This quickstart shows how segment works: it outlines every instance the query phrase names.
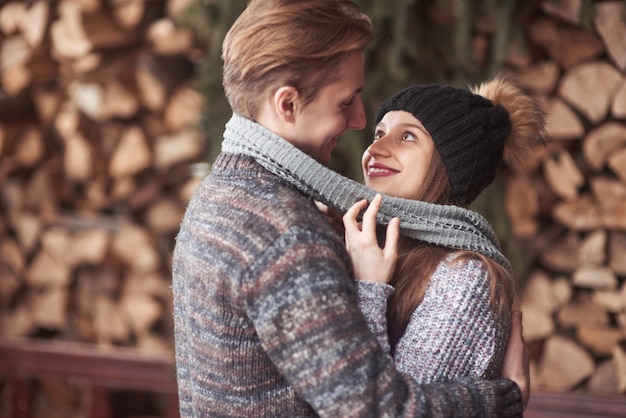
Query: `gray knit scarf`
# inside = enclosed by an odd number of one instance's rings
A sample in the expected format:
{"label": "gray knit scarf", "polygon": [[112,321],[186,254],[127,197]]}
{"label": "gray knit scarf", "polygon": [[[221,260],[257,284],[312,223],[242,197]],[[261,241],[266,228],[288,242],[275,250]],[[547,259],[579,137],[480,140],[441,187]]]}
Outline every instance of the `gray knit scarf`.
{"label": "gray knit scarf", "polygon": [[[324,166],[285,140],[258,124],[234,113],[225,129],[221,152],[251,156],[264,168],[288,182],[298,189],[335,210],[345,212],[356,202],[363,199],[372,200],[377,192]],[[433,244],[453,249],[474,251],[482,254],[499,263],[510,271],[511,267],[509,262],[501,252],[497,238],[489,223],[479,214],[457,206],[433,204],[415,200],[392,197],[384,195],[377,221],[385,225],[394,217],[401,218],[401,233],[409,237]]]}

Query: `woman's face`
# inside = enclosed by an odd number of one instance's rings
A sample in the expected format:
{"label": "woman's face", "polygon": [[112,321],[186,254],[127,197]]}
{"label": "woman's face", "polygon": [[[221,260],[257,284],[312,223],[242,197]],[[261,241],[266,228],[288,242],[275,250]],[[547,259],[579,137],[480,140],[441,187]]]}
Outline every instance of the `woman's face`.
{"label": "woman's face", "polygon": [[416,199],[421,195],[428,172],[435,147],[433,140],[420,121],[415,118],[411,113],[404,111],[389,111],[381,120],[375,129],[374,140],[364,153],[362,159],[362,166],[366,185],[377,191],[390,196],[412,199]]}
{"label": "woman's face", "polygon": [[337,81],[322,88],[312,102],[300,110],[296,119],[296,127],[290,138],[286,138],[297,147],[311,156],[322,164],[327,165],[330,160],[331,153],[337,144],[337,139],[350,129],[360,130],[365,127],[366,120],[361,95],[364,82],[363,62],[363,52],[356,52],[349,55],[338,69],[339,77]]}

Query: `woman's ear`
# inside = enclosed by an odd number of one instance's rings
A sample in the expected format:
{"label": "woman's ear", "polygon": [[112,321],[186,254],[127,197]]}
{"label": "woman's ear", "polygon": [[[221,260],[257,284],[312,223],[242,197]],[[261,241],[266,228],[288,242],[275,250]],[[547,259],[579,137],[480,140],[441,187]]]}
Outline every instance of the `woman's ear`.
{"label": "woman's ear", "polygon": [[284,122],[293,122],[295,118],[295,112],[299,96],[297,89],[291,86],[285,86],[278,89],[273,96],[273,105],[276,113]]}

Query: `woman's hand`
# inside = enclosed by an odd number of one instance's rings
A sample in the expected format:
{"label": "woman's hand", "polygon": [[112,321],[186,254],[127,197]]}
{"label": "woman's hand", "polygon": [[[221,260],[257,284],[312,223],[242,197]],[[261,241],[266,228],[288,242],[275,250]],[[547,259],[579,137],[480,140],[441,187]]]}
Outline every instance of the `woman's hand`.
{"label": "woman's hand", "polygon": [[[376,217],[383,197],[378,193],[369,205],[366,200],[359,201],[350,208],[343,217],[343,221],[345,229],[345,239],[347,250],[351,257],[357,279],[370,282],[388,283],[392,276],[397,258],[397,246],[399,235],[399,228],[400,222],[399,218],[393,218],[388,225],[386,235],[384,248],[379,247],[376,235]],[[357,222],[357,217],[367,206],[367,209],[363,215],[362,223]]]}
{"label": "woman's hand", "polygon": [[521,390],[522,394],[522,401],[525,410],[528,403],[530,394],[529,351],[525,345],[522,332],[522,312],[518,310],[514,310],[512,316],[511,335],[508,344],[504,360],[502,371],[502,377],[510,379],[517,383]]}

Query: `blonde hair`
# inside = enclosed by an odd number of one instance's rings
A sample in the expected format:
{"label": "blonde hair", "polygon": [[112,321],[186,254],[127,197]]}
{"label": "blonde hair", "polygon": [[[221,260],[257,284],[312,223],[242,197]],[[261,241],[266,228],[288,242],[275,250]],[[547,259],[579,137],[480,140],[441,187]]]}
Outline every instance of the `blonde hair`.
{"label": "blonde hair", "polygon": [[222,46],[223,70],[223,85],[228,102],[235,113],[254,120],[258,110],[260,100],[264,100],[265,94],[286,85],[296,87],[305,106],[314,99],[319,89],[337,80],[337,68],[350,53],[364,50],[373,40],[373,30],[371,21],[352,1],[332,0],[252,0],[227,33]]}

